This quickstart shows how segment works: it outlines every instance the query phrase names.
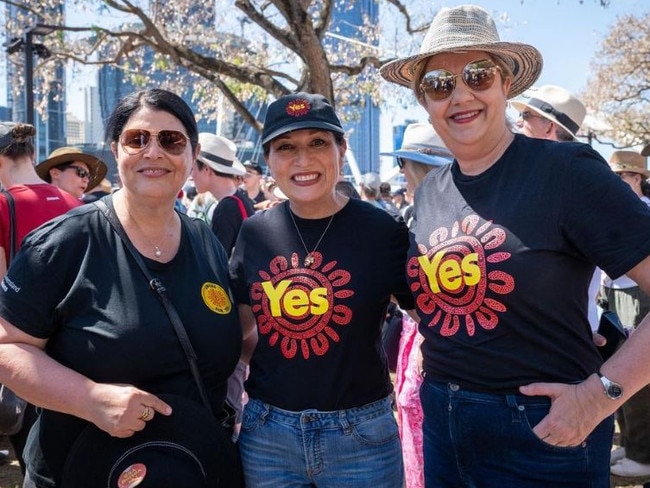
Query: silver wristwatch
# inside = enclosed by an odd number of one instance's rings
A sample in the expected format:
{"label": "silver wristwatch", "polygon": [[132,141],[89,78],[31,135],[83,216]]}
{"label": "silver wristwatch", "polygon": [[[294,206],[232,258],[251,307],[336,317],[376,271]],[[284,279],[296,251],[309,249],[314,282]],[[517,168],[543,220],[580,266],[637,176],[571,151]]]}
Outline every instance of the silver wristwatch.
{"label": "silver wristwatch", "polygon": [[623,388],[620,384],[613,381],[608,378],[602,374],[598,370],[597,374],[603,386],[604,392],[607,397],[613,400],[619,400],[623,395]]}

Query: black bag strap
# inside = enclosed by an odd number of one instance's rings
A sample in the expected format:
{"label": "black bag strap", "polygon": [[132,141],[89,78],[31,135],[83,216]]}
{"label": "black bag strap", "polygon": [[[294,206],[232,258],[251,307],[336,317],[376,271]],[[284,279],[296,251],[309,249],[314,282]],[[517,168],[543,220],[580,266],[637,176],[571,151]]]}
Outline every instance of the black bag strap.
{"label": "black bag strap", "polygon": [[129,251],[145,277],[151,289],[159,298],[173,326],[177,336],[186,356],[193,376],[199,391],[202,400],[207,409],[212,413],[212,408],[208,398],[207,393],[198,368],[197,356],[195,352],[185,328],[176,310],[168,296],[165,288],[160,279],[153,277],[146,266],[140,254],[135,248],[126,234],[121,224],[115,215],[112,203],[112,198],[110,195],[92,203],[99,208],[101,214],[107,219],[113,230],[120,238],[125,246]]}
{"label": "black bag strap", "polygon": [[5,189],[2,189],[2,193],[5,197],[7,201],[9,212],[9,243],[10,247],[9,252],[9,261],[7,264],[7,268],[11,262],[12,262],[17,250],[16,239],[16,225],[15,206],[15,202],[13,197],[9,191]]}

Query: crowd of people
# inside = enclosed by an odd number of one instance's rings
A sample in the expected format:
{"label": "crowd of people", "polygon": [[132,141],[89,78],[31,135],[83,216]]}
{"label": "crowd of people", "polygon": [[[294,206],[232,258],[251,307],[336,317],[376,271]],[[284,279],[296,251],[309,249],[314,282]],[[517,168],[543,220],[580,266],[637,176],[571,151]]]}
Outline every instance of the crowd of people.
{"label": "crowd of people", "polygon": [[[650,151],[616,151],[608,162],[577,137],[587,110],[573,94],[555,84],[532,88],[543,68],[542,54],[532,45],[501,41],[492,17],[478,6],[442,8],[431,23],[418,54],[390,61],[379,69],[384,79],[413,91],[427,121],[408,125],[400,147],[382,155],[393,157],[407,184],[396,188],[371,171],[355,186],[341,177],[347,148],[346,132],[330,100],[319,94],[298,92],[281,96],[268,105],[261,136],[263,162],[239,161],[234,141],[198,130],[193,112],[178,95],[163,89],[144,89],[122,99],[106,122],[106,140],[117,163],[119,185],[110,185],[106,163],[71,146],[58,149],[35,165],[32,125],[0,122],[0,356],[0,381],[28,402],[22,430],[10,438],[28,488],[116,486],[269,487],[609,487],[611,475],[650,479],[650,324],[650,216],[646,157]],[[601,357],[597,302],[616,312],[630,336],[606,361]],[[385,328],[389,312],[397,329],[395,348],[387,346]],[[621,446],[613,450],[615,418],[620,426]],[[508,119],[508,106],[520,112],[516,123]]]}

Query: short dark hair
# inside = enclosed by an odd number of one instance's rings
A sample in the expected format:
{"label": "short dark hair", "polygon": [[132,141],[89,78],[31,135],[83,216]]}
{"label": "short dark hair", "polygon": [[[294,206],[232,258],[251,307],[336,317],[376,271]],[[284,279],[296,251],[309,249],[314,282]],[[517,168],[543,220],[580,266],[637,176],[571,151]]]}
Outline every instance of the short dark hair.
{"label": "short dark hair", "polygon": [[195,151],[198,143],[198,130],[194,114],[191,109],[183,99],[170,91],[154,88],[131,93],[122,98],[107,120],[105,132],[105,139],[108,143],[117,142],[124,127],[132,115],[140,109],[147,106],[155,110],[167,112],[176,117],[186,129],[193,151]]}
{"label": "short dark hair", "polygon": [[205,167],[208,167],[215,175],[226,178],[233,179],[235,178],[235,175],[231,174],[223,173],[216,170],[207,165],[199,159],[197,158],[195,162],[199,170],[201,170]]}
{"label": "short dark hair", "polygon": [[256,172],[257,174],[262,175],[263,175],[263,171],[260,165],[256,163],[249,161],[247,161],[243,164],[246,169],[249,169]]}

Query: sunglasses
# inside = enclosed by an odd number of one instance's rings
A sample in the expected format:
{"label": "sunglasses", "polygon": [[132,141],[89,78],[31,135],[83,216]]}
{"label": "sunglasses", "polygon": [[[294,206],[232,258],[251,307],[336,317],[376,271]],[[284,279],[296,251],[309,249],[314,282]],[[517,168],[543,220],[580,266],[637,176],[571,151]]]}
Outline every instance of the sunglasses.
{"label": "sunglasses", "polygon": [[83,168],[77,166],[71,165],[70,166],[66,166],[61,169],[64,171],[68,169],[74,169],[78,177],[82,179],[86,178],[90,178],[91,174],[91,173]]}
{"label": "sunglasses", "polygon": [[441,69],[433,70],[428,72],[423,76],[419,87],[421,92],[427,95],[433,100],[438,101],[446,99],[450,97],[455,89],[456,85],[456,78],[461,77],[466,86],[475,91],[483,91],[488,89],[494,84],[496,72],[502,69],[489,59],[480,60],[468,63],[459,74],[454,74],[447,70]]}
{"label": "sunglasses", "polygon": [[546,120],[545,117],[535,114],[529,111],[525,111],[520,113],[520,118],[525,121],[528,121],[532,119],[537,118]]}
{"label": "sunglasses", "polygon": [[120,137],[120,143],[127,154],[134,155],[140,153],[148,147],[153,137],[157,139],[159,146],[166,152],[173,155],[181,155],[185,150],[189,139],[185,134],[180,131],[174,130],[162,130],[157,133],[153,133],[148,130],[142,129],[128,129],[123,132]]}

